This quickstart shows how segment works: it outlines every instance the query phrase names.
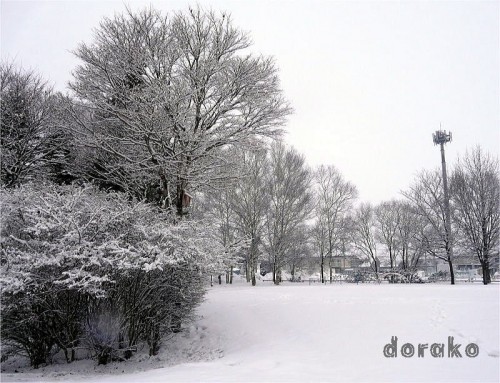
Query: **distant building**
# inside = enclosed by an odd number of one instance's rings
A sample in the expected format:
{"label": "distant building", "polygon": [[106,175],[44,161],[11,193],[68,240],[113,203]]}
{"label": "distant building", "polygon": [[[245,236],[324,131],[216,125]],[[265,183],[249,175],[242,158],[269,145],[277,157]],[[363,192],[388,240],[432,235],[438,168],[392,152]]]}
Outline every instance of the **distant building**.
{"label": "distant building", "polygon": [[441,266],[439,268],[438,265],[440,265],[448,267],[448,264],[441,260],[437,258],[431,258],[429,259],[425,259],[419,262],[417,268],[417,270],[423,271],[425,276],[429,276],[439,271]]}
{"label": "distant building", "polygon": [[500,272],[500,255],[499,253],[493,254],[495,255],[490,256],[490,270],[492,275],[493,275],[498,272],[499,274]]}
{"label": "distant building", "polygon": [[355,256],[333,256],[331,264],[332,268],[336,274],[343,274],[346,270],[350,270],[359,268],[363,264],[362,260]]}
{"label": "distant building", "polygon": [[470,270],[481,269],[481,265],[477,256],[468,256],[461,255],[454,257],[453,262],[454,270],[463,271]]}
{"label": "distant building", "polygon": [[[461,272],[477,270],[478,274],[482,275],[482,267],[477,255],[464,255],[460,254],[455,256],[452,261],[454,272]],[[427,276],[438,272],[449,272],[449,266],[447,262],[437,258],[430,258],[420,262],[417,269],[423,271]],[[496,272],[500,270],[499,261],[499,254],[495,254],[490,257],[490,269],[492,276]]]}

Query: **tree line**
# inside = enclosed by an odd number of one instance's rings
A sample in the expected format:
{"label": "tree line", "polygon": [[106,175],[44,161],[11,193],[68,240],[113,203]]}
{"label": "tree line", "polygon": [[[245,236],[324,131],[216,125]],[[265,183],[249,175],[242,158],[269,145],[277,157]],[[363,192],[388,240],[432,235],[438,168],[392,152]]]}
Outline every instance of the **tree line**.
{"label": "tree line", "polygon": [[304,266],[304,261],[313,257],[318,268],[321,282],[332,281],[335,256],[357,256],[369,267],[378,280],[381,265],[386,264],[393,272],[415,273],[426,257],[440,259],[448,264],[451,283],[454,284],[454,257],[450,256],[450,248],[455,248],[455,256],[464,256],[480,262],[483,284],[489,284],[496,269],[491,267],[491,259],[498,256],[500,220],[498,160],[478,147],[466,152],[453,167],[450,178],[453,233],[451,239],[447,236],[445,227],[446,217],[441,173],[437,170],[422,170],[409,187],[401,192],[401,198],[375,204],[359,201],[357,187],[347,180],[334,165],[310,168],[301,154],[280,141],[257,153],[245,152],[237,154],[244,166],[241,176],[225,193],[212,195],[202,208],[219,223],[220,232],[227,238],[251,238],[250,248],[242,253],[247,280],[255,286],[256,259],[267,260],[272,267],[271,273],[274,283],[280,283],[282,271],[286,269],[293,280],[296,269]]}

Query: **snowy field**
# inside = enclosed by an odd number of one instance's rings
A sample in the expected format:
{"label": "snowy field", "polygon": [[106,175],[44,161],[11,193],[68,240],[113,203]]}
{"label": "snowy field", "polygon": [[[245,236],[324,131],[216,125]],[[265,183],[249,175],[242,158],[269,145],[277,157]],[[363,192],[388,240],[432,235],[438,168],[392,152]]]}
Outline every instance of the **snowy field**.
{"label": "snowy field", "polygon": [[[14,373],[14,365],[6,365],[1,381],[116,382],[358,382],[499,382],[499,285],[462,284],[454,286],[439,284],[416,285],[362,284],[311,285],[303,284],[274,286],[264,284],[253,288],[243,284],[216,286],[209,291],[206,301],[198,308],[199,320],[177,336],[175,345],[166,346],[158,358],[147,358],[138,354],[131,363],[119,363],[96,367],[94,362],[80,361],[70,365],[61,364],[44,368],[37,371],[21,369]],[[419,344],[445,343],[444,358],[433,358],[427,348],[422,359],[417,357],[417,348]],[[398,336],[398,355],[394,358],[386,358],[383,353],[384,345],[390,342],[392,336]],[[460,351],[462,358],[448,358],[448,336],[454,337],[454,344],[461,344]],[[410,358],[402,358],[400,348],[405,342],[415,346],[415,355]],[[473,359],[465,355],[465,348],[471,341],[478,345],[479,355]]]}

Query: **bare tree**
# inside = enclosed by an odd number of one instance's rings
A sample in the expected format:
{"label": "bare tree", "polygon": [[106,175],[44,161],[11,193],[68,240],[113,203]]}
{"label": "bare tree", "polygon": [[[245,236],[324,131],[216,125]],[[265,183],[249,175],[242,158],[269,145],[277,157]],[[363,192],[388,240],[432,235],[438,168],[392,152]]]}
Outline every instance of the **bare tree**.
{"label": "bare tree", "polygon": [[[353,254],[354,247],[352,241],[354,229],[354,223],[350,212],[346,212],[339,221],[335,244],[333,250],[337,255],[345,257]],[[331,284],[333,280],[332,272],[333,268],[333,257],[329,257],[330,279]]]}
{"label": "bare tree", "polygon": [[401,268],[406,271],[414,271],[416,268],[423,252],[423,243],[422,239],[423,225],[423,221],[420,216],[415,210],[414,206],[408,202],[404,201],[399,201],[399,218],[397,238],[401,255]]}
{"label": "bare tree", "polygon": [[308,239],[308,230],[307,225],[304,223],[297,228],[296,233],[291,240],[291,246],[289,247],[289,251],[286,257],[286,261],[290,269],[291,277],[291,281],[297,281],[297,273],[302,267],[306,265],[311,253],[310,241]]}
{"label": "bare tree", "polygon": [[285,264],[287,255],[293,245],[293,238],[309,215],[311,198],[309,189],[310,185],[310,172],[306,166],[304,157],[296,152],[293,148],[287,148],[281,141],[271,145],[270,156],[270,171],[267,179],[268,195],[270,204],[267,211],[266,224],[267,249],[273,268],[273,280],[275,284],[279,284],[281,280],[281,271]]}
{"label": "bare tree", "polygon": [[[375,209],[365,204],[360,206],[356,213],[356,238],[357,242],[356,246],[363,254],[367,255],[371,263],[375,263],[376,251],[376,244],[377,242],[383,245],[389,257],[391,269],[400,269],[404,271],[414,271],[423,253],[422,241],[422,227],[420,215],[417,214],[413,205],[406,201],[394,200],[381,202]],[[378,268],[374,271],[378,272]]]}
{"label": "bare tree", "polygon": [[400,224],[400,204],[395,199],[390,201],[385,201],[379,204],[375,209],[375,215],[377,226],[376,236],[378,241],[385,246],[386,249],[389,256],[391,269],[394,269],[397,265],[397,258],[399,246],[398,241],[398,228]]}
{"label": "bare tree", "polygon": [[356,248],[369,260],[371,268],[376,274],[378,280],[379,265],[380,263],[377,255],[377,251],[375,235],[375,215],[373,206],[369,203],[362,203],[356,210],[354,215],[353,222],[354,229],[353,232],[353,242]]}
{"label": "bare tree", "polygon": [[316,232],[315,235],[317,244],[321,244],[320,250],[323,249],[320,253],[321,282],[324,282],[324,254],[329,257],[330,280],[332,282],[332,259],[334,251],[338,246],[342,237],[344,227],[342,224],[345,216],[351,206],[352,202],[357,196],[357,191],[355,186],[344,179],[341,173],[333,166],[326,166],[320,165],[315,173],[316,204],[315,208],[317,219],[315,227]]}
{"label": "bare tree", "polygon": [[458,162],[452,175],[451,183],[452,189],[452,198],[454,205],[454,217],[466,249],[475,253],[480,261],[482,268],[483,283],[488,285],[491,281],[490,266],[490,258],[496,250],[497,255],[500,230],[500,188],[498,159],[482,151],[480,147],[476,147],[471,152],[467,152]]}
{"label": "bare tree", "polygon": [[319,256],[320,262],[320,275],[321,283],[324,283],[324,275],[325,259],[328,253],[328,234],[327,225],[325,221],[325,217],[321,216],[316,216],[316,221],[311,229],[311,234],[313,241],[313,245],[315,250]]}
{"label": "bare tree", "polygon": [[423,250],[432,255],[447,262],[449,267],[451,280],[451,284],[455,284],[452,254],[452,244],[450,238],[447,234],[445,223],[446,223],[446,216],[443,193],[442,179],[439,171],[423,171],[418,176],[414,184],[403,194],[415,207],[415,212],[420,216],[423,221],[424,228],[421,233]]}
{"label": "bare tree", "polygon": [[224,180],[219,170],[227,164],[225,148],[232,145],[242,145],[255,136],[276,136],[290,109],[281,92],[276,69],[272,59],[244,53],[251,44],[248,36],[233,26],[230,17],[225,14],[218,15],[197,8],[167,17],[150,8],[137,14],[129,13],[104,20],[96,31],[93,44],[81,44],[75,54],[83,63],[74,71],[75,81],[69,85],[81,102],[78,106],[89,112],[74,114],[86,136],[85,144],[106,155],[108,161],[98,170],[127,189],[133,177],[142,185],[156,185],[163,205],[176,211],[179,216],[184,214],[183,204],[185,191]]}

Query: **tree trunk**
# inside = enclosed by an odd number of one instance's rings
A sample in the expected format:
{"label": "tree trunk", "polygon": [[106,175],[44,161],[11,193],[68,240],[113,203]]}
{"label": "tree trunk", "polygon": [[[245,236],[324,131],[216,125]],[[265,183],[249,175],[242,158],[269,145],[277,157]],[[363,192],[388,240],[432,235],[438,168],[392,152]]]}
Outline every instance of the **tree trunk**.
{"label": "tree trunk", "polygon": [[324,257],[325,256],[321,255],[320,272],[321,279],[321,283],[324,283]]}
{"label": "tree trunk", "polygon": [[491,277],[489,267],[489,259],[486,257],[485,259],[481,260],[483,284],[486,285],[490,283],[491,283]]}
{"label": "tree trunk", "polygon": [[390,283],[395,283],[395,277],[393,273],[394,271],[394,261],[393,256],[392,249],[389,249],[390,262],[391,272],[392,273],[390,279]]}
{"label": "tree trunk", "polygon": [[[333,257],[332,259],[333,255],[331,251],[330,253],[329,260],[329,280],[331,285],[333,277],[332,272],[332,265]],[[344,266],[345,268],[345,263]]]}
{"label": "tree trunk", "polygon": [[274,275],[273,280],[275,285],[279,285],[281,281],[281,270],[277,265],[276,267],[276,262],[274,265]]}
{"label": "tree trunk", "polygon": [[177,186],[176,205],[176,212],[179,217],[182,217],[184,214],[185,216],[183,203],[184,195],[184,189],[181,184]]}
{"label": "tree trunk", "polygon": [[256,276],[258,267],[257,266],[257,250],[255,247],[253,254],[253,261],[252,282],[252,286],[256,286]]}
{"label": "tree trunk", "polygon": [[482,235],[483,239],[482,248],[482,257],[479,259],[482,267],[483,275],[483,284],[486,285],[491,283],[490,264],[489,259],[489,255],[488,244],[486,239],[488,235],[486,228],[486,219],[483,219],[482,226]]}
{"label": "tree trunk", "polygon": [[249,283],[251,280],[253,286],[257,285],[256,284],[256,277],[255,275],[257,271],[257,243],[255,237],[252,240],[249,252],[249,260],[248,260],[250,264],[250,274],[248,278]]}
{"label": "tree trunk", "polygon": [[451,258],[449,257],[448,256],[448,261],[450,272],[451,284],[454,285],[455,283],[454,272]]}
{"label": "tree trunk", "polygon": [[256,276],[257,268],[256,255],[252,245],[252,249],[251,266],[252,264],[251,273],[251,280],[252,286],[256,286]]}
{"label": "tree trunk", "polygon": [[158,354],[160,347],[160,340],[161,340],[159,324],[154,324],[149,335],[148,343],[149,347],[149,356],[155,356]]}
{"label": "tree trunk", "polygon": [[373,255],[372,257],[374,264],[375,271],[377,282],[379,279],[378,270],[378,266],[376,258]]}
{"label": "tree trunk", "polygon": [[247,277],[247,282],[251,282],[252,280],[253,270],[252,257],[250,253],[249,256],[248,265],[247,270],[248,268]]}
{"label": "tree trunk", "polygon": [[250,270],[250,254],[249,254],[245,263],[245,267],[246,281],[249,282],[250,282],[251,279],[250,278],[251,271]]}

